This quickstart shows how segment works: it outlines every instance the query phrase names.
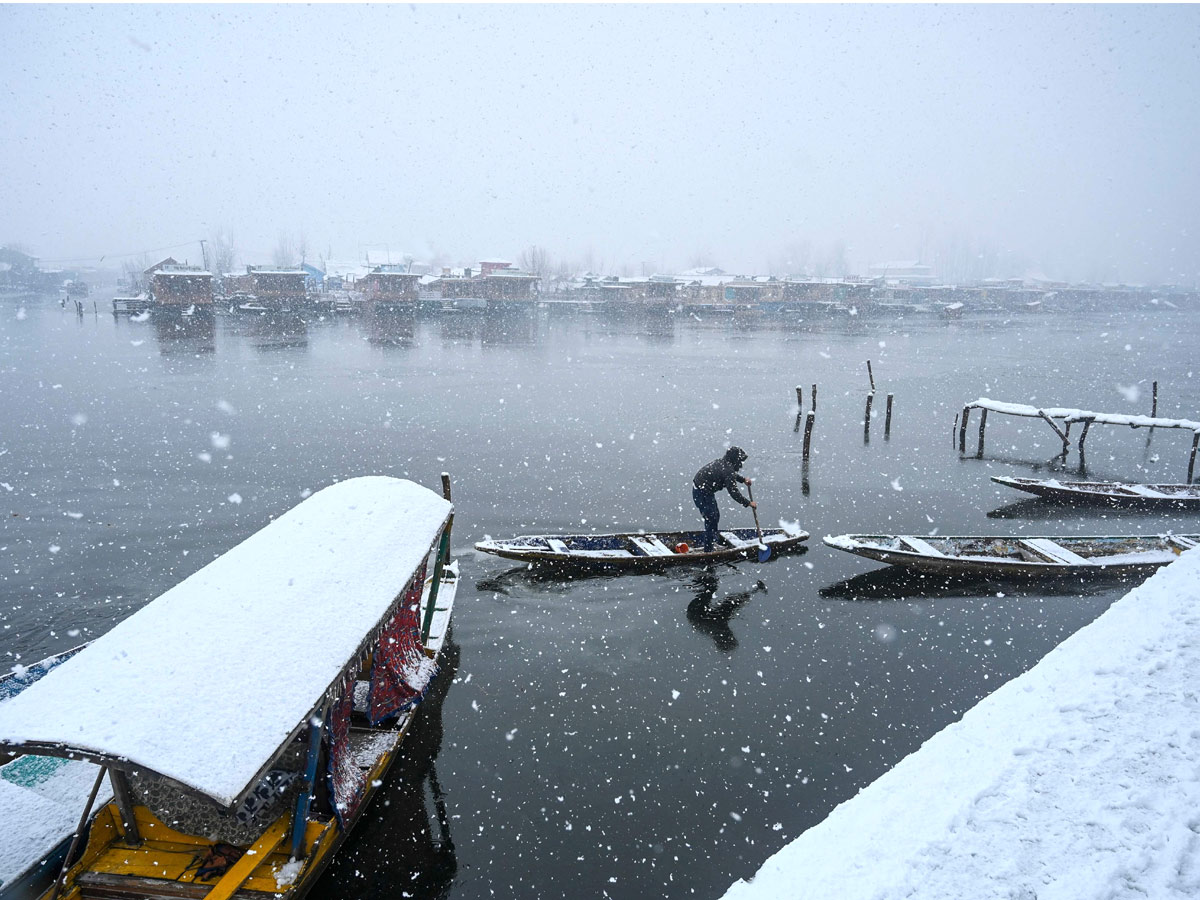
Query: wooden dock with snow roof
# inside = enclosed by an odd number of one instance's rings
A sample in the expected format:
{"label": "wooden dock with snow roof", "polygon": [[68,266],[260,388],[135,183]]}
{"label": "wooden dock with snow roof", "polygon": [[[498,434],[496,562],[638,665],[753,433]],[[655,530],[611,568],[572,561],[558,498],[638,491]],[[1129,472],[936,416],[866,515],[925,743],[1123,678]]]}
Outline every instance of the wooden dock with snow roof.
{"label": "wooden dock with snow roof", "polygon": [[[1138,429],[1142,428],[1191,431],[1193,435],[1188,467],[1187,482],[1192,483],[1197,450],[1200,445],[1200,421],[1153,416],[1107,413],[1064,407],[1037,407],[1033,405],[995,401],[988,398],[981,398],[964,405],[959,423],[958,438],[959,451],[964,453],[969,416],[972,409],[981,409],[977,454],[982,456],[988,412],[1030,418],[1040,418],[1050,426],[1061,441],[1064,455],[1069,452],[1071,427],[1078,422],[1083,426],[1078,442],[1078,450],[1083,456],[1088,432],[1093,425],[1115,425]],[[1054,420],[1061,420],[1062,427]]]}

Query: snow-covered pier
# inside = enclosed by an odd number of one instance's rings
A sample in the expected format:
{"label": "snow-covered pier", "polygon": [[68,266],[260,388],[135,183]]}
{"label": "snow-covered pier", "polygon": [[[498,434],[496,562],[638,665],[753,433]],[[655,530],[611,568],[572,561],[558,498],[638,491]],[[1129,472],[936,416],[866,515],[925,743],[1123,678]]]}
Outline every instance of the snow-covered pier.
{"label": "snow-covered pier", "polygon": [[[1018,417],[1039,418],[1047,422],[1062,442],[1064,454],[1068,452],[1071,426],[1082,422],[1083,428],[1079,438],[1079,453],[1083,454],[1087,434],[1092,425],[1118,425],[1133,428],[1152,428],[1189,430],[1194,433],[1188,469],[1187,483],[1192,483],[1197,449],[1200,444],[1200,422],[1186,419],[1175,419],[1152,416],[1107,413],[1064,407],[1036,407],[1031,405],[996,401],[984,397],[964,405],[961,415],[958,435],[959,451],[965,451],[966,432],[971,409],[981,409],[978,451],[982,455],[988,411]],[[1055,419],[1064,421],[1062,429],[1056,424]]]}
{"label": "snow-covered pier", "polygon": [[1200,666],[1200,550],[1190,550],[1114,604],[1107,612],[1058,646],[1031,670],[1007,683],[819,823],[766,861],[751,881],[739,881],[724,895],[729,900],[799,897],[888,898],[1180,897],[1200,895],[1200,846],[1196,811],[1200,806],[1200,741],[1196,741],[1200,707],[1194,676]]}

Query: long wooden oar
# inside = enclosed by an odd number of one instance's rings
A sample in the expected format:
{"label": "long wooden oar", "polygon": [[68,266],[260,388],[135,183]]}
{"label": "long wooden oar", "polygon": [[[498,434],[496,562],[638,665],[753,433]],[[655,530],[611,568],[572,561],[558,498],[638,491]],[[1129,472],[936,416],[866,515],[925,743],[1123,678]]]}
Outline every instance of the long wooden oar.
{"label": "long wooden oar", "polygon": [[[757,514],[756,508],[751,506],[754,518],[758,539],[758,561],[763,564],[771,558],[771,549],[763,540],[762,533]],[[754,502],[753,498],[752,485],[747,484],[747,488],[750,501]]]}

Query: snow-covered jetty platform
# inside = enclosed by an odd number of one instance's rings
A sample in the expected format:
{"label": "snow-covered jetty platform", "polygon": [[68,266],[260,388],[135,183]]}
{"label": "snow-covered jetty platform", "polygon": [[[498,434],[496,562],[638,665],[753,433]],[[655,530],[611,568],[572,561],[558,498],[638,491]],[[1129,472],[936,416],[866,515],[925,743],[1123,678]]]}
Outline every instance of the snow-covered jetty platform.
{"label": "snow-covered jetty platform", "polygon": [[959,900],[963,898],[1200,897],[1200,693],[1195,686],[1200,664],[1200,549],[1187,552],[1117,602],[1099,618],[1063,642],[1027,673],[1008,682],[868,787],[766,861],[751,882],[737,881],[725,895],[728,900],[798,898]]}
{"label": "snow-covered jetty platform", "polygon": [[[1085,440],[1092,425],[1118,425],[1132,428],[1169,429],[1189,430],[1194,433],[1188,469],[1187,483],[1192,481],[1198,444],[1200,446],[1200,422],[1186,419],[1175,419],[1152,416],[1107,413],[1064,407],[1042,407],[980,398],[964,405],[958,425],[958,444],[960,453],[965,451],[967,425],[971,409],[981,409],[979,429],[978,455],[982,455],[988,411],[1012,416],[1042,419],[1051,427],[1062,442],[1064,455],[1069,451],[1070,433],[1073,424],[1080,422],[1083,426],[1078,445],[1080,454],[1084,453]],[[1063,427],[1059,427],[1055,419],[1063,420]]]}

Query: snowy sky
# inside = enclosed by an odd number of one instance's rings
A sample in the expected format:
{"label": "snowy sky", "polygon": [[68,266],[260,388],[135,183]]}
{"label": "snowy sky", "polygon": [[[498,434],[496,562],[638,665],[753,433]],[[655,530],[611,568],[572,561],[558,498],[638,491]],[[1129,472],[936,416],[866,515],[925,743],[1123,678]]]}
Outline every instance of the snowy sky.
{"label": "snowy sky", "polygon": [[811,269],[843,248],[854,272],[880,261],[984,254],[1013,268],[1063,278],[1194,283],[1200,278],[1200,247],[1193,218],[1200,205],[1200,103],[1200,7],[1194,6],[464,6],[58,6],[0,5],[5,51],[0,60],[0,242],[18,241],[44,259],[150,250],[231,231],[244,262],[267,262],[282,233],[305,240],[312,253],[355,257],[371,246],[459,263],[497,255],[514,260],[530,243],[592,267],[679,270],[703,261],[740,271]]}

